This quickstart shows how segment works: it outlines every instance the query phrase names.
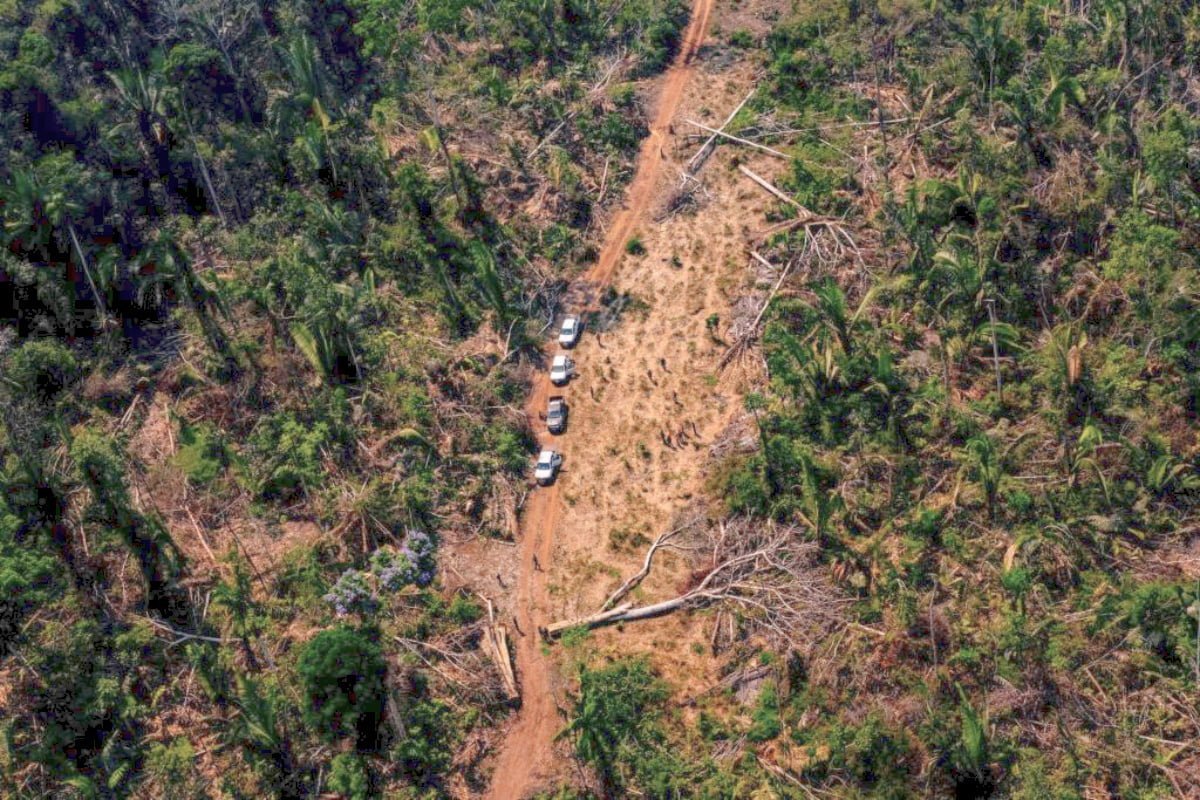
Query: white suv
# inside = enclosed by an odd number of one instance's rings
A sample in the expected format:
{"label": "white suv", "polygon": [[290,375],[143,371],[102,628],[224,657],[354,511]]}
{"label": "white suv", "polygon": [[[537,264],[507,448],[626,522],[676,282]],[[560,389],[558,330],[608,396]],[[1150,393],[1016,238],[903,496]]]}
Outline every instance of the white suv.
{"label": "white suv", "polygon": [[550,379],[552,384],[556,386],[562,386],[568,383],[575,374],[575,365],[573,360],[567,356],[560,354],[553,358],[550,370]]}
{"label": "white suv", "polygon": [[535,466],[534,476],[538,485],[545,486],[553,483],[563,460],[562,455],[552,450],[547,449],[541,451]]}
{"label": "white suv", "polygon": [[560,345],[567,348],[571,348],[575,346],[578,341],[581,332],[582,322],[578,316],[572,315],[565,318],[561,327],[558,339]]}

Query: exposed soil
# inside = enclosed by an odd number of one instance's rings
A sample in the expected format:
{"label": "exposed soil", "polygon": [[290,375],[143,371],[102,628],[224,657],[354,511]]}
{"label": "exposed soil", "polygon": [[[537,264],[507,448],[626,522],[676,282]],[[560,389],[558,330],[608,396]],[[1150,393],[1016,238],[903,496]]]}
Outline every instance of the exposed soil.
{"label": "exposed soil", "polygon": [[[522,514],[514,613],[523,707],[502,738],[488,798],[523,798],[566,777],[568,760],[556,757],[554,737],[563,725],[560,669],[537,635],[539,626],[594,611],[625,574],[637,571],[644,545],[702,493],[710,445],[741,412],[741,370],[717,371],[726,344],[719,339],[732,316],[734,303],[755,280],[745,254],[749,229],[760,225],[770,198],[731,170],[727,151],[718,151],[701,173],[707,193],[696,212],[662,218],[666,202],[680,184],[680,170],[699,145],[682,134],[691,132],[685,117],[717,125],[754,82],[749,66],[741,62],[696,80],[697,57],[713,12],[712,0],[698,0],[681,54],[663,81],[650,136],[643,143],[625,205],[610,222],[599,259],[573,290],[574,310],[596,310],[604,288],[633,298],[612,331],[586,330],[575,357],[580,374],[566,391],[571,405],[570,431],[552,441],[566,459],[557,484],[531,492]],[[710,659],[697,657],[708,637],[703,626],[682,615],[594,635],[593,643],[602,650],[619,645],[622,652],[654,652],[656,662],[686,694],[712,686]],[[669,597],[686,577],[687,564],[667,554],[634,597]],[[535,379],[526,409],[536,430],[552,387],[542,374]],[[635,235],[644,243],[644,255],[627,254],[625,245]],[[714,313],[721,320],[713,333],[706,322]],[[770,166],[750,160],[762,174],[771,174]]]}

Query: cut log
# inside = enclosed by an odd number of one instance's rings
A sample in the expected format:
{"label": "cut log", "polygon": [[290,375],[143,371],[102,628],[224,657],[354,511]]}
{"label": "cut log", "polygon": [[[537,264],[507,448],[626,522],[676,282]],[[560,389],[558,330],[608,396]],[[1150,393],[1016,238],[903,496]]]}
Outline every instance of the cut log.
{"label": "cut log", "polygon": [[494,662],[500,675],[502,685],[506,698],[510,701],[515,701],[521,698],[513,667],[507,631],[505,625],[496,623],[494,607],[490,599],[487,599],[488,623],[483,629],[482,644],[487,654]]}
{"label": "cut log", "polygon": [[539,633],[547,640],[557,639],[567,630],[578,627],[582,627],[590,629],[614,622],[633,608],[632,604],[626,604],[586,617],[552,623],[539,629]]}

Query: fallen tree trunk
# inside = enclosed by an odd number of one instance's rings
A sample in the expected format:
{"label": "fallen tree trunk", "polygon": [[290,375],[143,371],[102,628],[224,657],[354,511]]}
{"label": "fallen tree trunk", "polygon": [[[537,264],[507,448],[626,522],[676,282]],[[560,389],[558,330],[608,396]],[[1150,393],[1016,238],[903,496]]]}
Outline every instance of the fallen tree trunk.
{"label": "fallen tree trunk", "polygon": [[622,616],[633,608],[632,604],[624,604],[615,608],[586,617],[552,623],[538,630],[544,639],[551,640],[559,638],[564,632],[573,628],[582,627],[589,629],[619,621]]}
{"label": "fallen tree trunk", "polygon": [[751,170],[744,165],[738,164],[738,170],[751,179],[777,198],[790,204],[800,210],[809,217],[817,216],[803,206],[797,201]]}
{"label": "fallen tree trunk", "polygon": [[773,148],[727,133],[722,130],[712,128],[689,119],[684,121],[687,123],[719,137],[762,151],[782,159],[790,159],[791,157],[784,153]]}
{"label": "fallen tree trunk", "polygon": [[806,244],[811,244],[817,248],[816,256],[829,258],[821,253],[825,249],[814,237],[820,233],[829,233],[833,239],[832,257],[837,258],[846,250],[858,257],[859,251],[857,244],[841,219],[817,215],[768,181],[744,165],[738,165],[739,171],[777,198],[791,205],[800,212],[796,219],[788,220],[767,230],[768,234],[799,228],[803,228],[807,238]]}
{"label": "fallen tree trunk", "polygon": [[586,617],[549,624],[540,630],[541,635],[548,640],[558,639],[565,631],[576,628],[592,629],[609,625],[664,616],[687,606],[693,599],[690,593],[672,599],[644,606],[635,607],[630,604],[626,604],[611,610]]}

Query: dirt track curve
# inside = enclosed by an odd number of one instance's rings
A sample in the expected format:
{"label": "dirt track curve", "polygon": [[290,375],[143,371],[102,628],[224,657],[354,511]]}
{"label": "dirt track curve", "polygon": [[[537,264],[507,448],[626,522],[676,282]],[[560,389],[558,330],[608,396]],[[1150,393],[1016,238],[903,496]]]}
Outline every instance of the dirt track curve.
{"label": "dirt track curve", "polygon": [[[520,676],[522,704],[517,720],[504,739],[487,796],[490,800],[520,800],[539,787],[538,781],[553,770],[554,738],[561,725],[553,693],[553,664],[541,651],[541,638],[533,633],[550,621],[545,617],[548,604],[546,572],[537,566],[550,564],[553,556],[553,537],[562,504],[558,484],[533,492],[525,506],[520,544],[520,561],[517,590],[517,616],[521,629],[531,634],[517,639],[516,659]],[[715,0],[694,0],[691,19],[675,61],[662,79],[655,116],[637,157],[635,176],[628,189],[625,203],[611,221],[597,262],[582,278],[593,296],[611,280],[624,252],[625,244],[651,208],[663,160],[662,149],[683,93],[694,72],[693,62],[705,38]],[[550,385],[544,372],[535,379],[525,411],[535,423],[549,396]]]}

